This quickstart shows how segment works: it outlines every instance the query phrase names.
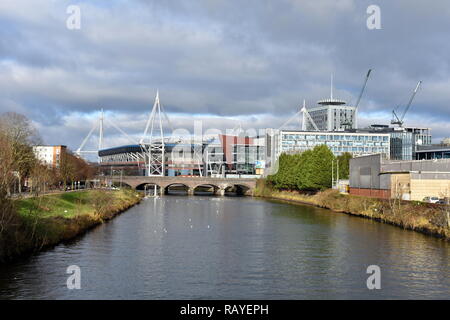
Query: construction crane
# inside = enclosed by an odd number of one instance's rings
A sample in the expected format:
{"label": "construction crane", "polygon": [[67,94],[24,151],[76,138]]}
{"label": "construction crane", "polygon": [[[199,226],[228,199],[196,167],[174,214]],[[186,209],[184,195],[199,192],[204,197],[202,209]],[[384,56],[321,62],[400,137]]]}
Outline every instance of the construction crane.
{"label": "construction crane", "polygon": [[[357,114],[357,110],[362,97],[364,92],[369,78],[372,71],[372,69],[369,69],[365,78],[365,80],[359,95],[357,101],[355,105],[355,109],[353,117],[353,120],[356,120]],[[349,126],[351,128],[353,124],[353,122],[347,119],[347,116],[345,116],[345,121],[341,124],[346,127],[347,126]]]}
{"label": "construction crane", "polygon": [[391,120],[391,124],[395,125],[395,124],[399,126],[400,127],[402,127],[404,122],[403,120],[410,107],[415,96],[417,92],[421,85],[422,81],[419,81],[412,94],[409,101],[404,110],[400,118],[398,116],[394,109],[392,112],[393,116],[393,119]]}

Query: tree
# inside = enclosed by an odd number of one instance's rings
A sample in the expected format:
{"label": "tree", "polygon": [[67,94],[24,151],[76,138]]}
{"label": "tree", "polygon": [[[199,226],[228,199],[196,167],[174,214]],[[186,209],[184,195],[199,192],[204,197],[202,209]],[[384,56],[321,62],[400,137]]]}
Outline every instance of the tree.
{"label": "tree", "polygon": [[12,112],[1,114],[0,119],[0,133],[8,140],[11,147],[14,164],[12,171],[16,172],[17,176],[19,179],[19,191],[20,193],[23,179],[25,177],[29,174],[36,161],[32,146],[34,144],[40,143],[41,139],[36,129],[29,120],[23,115]]}
{"label": "tree", "polygon": [[268,181],[274,188],[279,189],[315,191],[326,189],[331,187],[331,167],[334,156],[330,149],[325,145],[320,145],[313,149],[307,150],[301,153],[288,155],[283,153],[279,158],[279,169],[277,173],[268,177]]}
{"label": "tree", "polygon": [[53,170],[46,165],[42,164],[37,160],[30,173],[30,177],[32,185],[32,190],[35,196],[38,196],[42,192],[48,191],[49,187],[54,184],[55,180],[55,176]]}
{"label": "tree", "polygon": [[331,182],[332,174],[331,167],[334,156],[328,146],[324,145],[315,146],[310,152],[304,152],[305,156],[301,168],[300,173],[301,175],[299,188],[303,190],[316,191],[325,189],[331,187]]}
{"label": "tree", "polygon": [[346,152],[341,155],[337,157],[337,158],[339,165],[339,178],[342,179],[349,179],[349,167],[350,159],[352,159],[352,154],[348,152]]}
{"label": "tree", "polygon": [[11,142],[6,135],[0,132],[0,164],[0,191],[4,191],[8,193],[13,182],[14,178],[14,168],[15,166],[13,154],[14,154]]}
{"label": "tree", "polygon": [[2,132],[0,132],[0,208],[0,258],[1,256],[2,247],[5,241],[4,233],[7,232],[10,227],[15,224],[16,217],[13,204],[9,196],[11,187],[15,178],[14,175],[14,162],[12,145],[10,139]]}
{"label": "tree", "polygon": [[95,175],[95,170],[84,160],[76,156],[69,151],[71,150],[67,150],[61,154],[59,170],[59,175],[62,182],[63,182],[64,188],[66,187],[68,183],[72,183],[76,181],[84,181],[91,178]]}
{"label": "tree", "polygon": [[7,112],[0,115],[0,130],[14,142],[20,142],[27,145],[36,145],[42,143],[42,139],[39,134],[37,130],[28,118],[24,115],[13,112]]}

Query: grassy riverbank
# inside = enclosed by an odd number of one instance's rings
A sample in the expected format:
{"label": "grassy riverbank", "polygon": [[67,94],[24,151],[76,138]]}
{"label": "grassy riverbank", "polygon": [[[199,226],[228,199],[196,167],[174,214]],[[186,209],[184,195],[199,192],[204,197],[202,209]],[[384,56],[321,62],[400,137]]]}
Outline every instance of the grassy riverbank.
{"label": "grassy riverbank", "polygon": [[45,247],[57,244],[65,240],[71,239],[81,234],[89,229],[110,219],[139,202],[141,199],[141,195],[131,190],[110,191],[104,190],[89,190],[83,191],[49,195],[12,201],[13,212],[9,224],[5,226],[0,234],[0,262],[4,262],[21,255],[38,251]]}
{"label": "grassy riverbank", "polygon": [[386,223],[392,224],[406,229],[413,230],[443,238],[450,240],[450,206],[437,205],[419,202],[409,201],[403,201],[395,199],[385,200],[359,196],[341,194],[334,190],[328,190],[314,194],[304,194],[297,191],[279,191],[268,186],[264,180],[259,180],[254,195],[261,197],[288,201],[313,205],[335,211],[373,219]]}

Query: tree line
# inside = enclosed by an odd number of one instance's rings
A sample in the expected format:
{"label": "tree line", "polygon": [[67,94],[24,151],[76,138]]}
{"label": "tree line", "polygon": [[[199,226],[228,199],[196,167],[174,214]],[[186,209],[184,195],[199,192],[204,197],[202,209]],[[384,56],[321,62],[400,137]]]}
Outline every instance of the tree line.
{"label": "tree line", "polygon": [[348,179],[349,175],[349,162],[352,157],[351,153],[345,153],[337,157],[335,157],[329,147],[325,145],[320,145],[301,153],[291,154],[282,153],[278,160],[278,169],[276,173],[268,176],[267,181],[274,188],[280,190],[293,190],[314,192],[326,189],[332,187],[332,173],[336,179],[336,172],[338,167],[339,179]]}
{"label": "tree line", "polygon": [[0,114],[0,192],[8,196],[16,192],[22,192],[26,180],[29,185],[29,191],[36,193],[58,188],[63,188],[74,183],[76,181],[84,181],[94,176],[95,170],[87,163],[82,159],[77,157],[68,150],[60,154],[59,167],[49,166],[40,162],[36,157],[32,146],[43,144],[39,133],[28,118],[23,115],[12,112]]}

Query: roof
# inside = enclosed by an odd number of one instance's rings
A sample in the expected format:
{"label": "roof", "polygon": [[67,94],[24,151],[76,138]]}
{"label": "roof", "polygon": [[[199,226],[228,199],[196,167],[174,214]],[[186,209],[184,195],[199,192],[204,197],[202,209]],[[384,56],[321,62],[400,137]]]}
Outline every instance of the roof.
{"label": "roof", "polygon": [[289,132],[302,134],[300,133],[309,134],[337,134],[335,135],[344,134],[351,134],[370,135],[389,135],[389,132],[369,131],[356,130],[334,131],[323,131],[305,130],[307,131],[299,130],[291,130],[283,129],[279,132],[284,133]]}
{"label": "roof", "polygon": [[[99,150],[98,153],[99,157],[118,154],[125,153],[136,153],[143,152],[143,146],[138,144],[135,144],[131,145],[126,145],[114,147],[106,149]],[[165,143],[165,148],[169,150],[174,148],[177,147],[189,147],[193,148],[196,144],[169,143]]]}
{"label": "roof", "polygon": [[450,146],[436,145],[432,145],[430,146],[419,146],[416,152],[417,153],[436,152],[441,152],[450,151]]}
{"label": "roof", "polygon": [[346,101],[341,100],[332,98],[328,98],[328,99],[319,100],[317,103],[321,105],[345,105],[346,103]]}

